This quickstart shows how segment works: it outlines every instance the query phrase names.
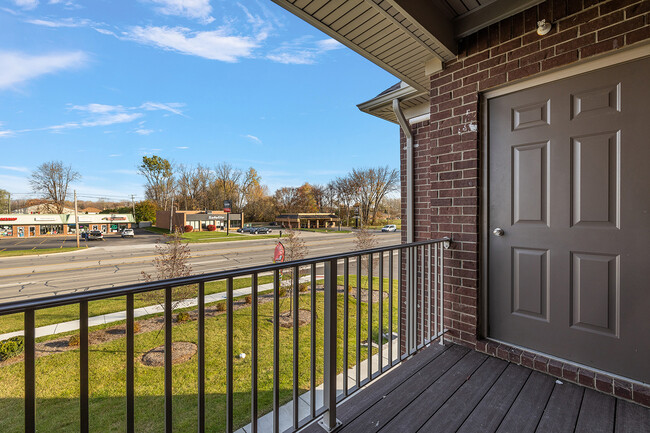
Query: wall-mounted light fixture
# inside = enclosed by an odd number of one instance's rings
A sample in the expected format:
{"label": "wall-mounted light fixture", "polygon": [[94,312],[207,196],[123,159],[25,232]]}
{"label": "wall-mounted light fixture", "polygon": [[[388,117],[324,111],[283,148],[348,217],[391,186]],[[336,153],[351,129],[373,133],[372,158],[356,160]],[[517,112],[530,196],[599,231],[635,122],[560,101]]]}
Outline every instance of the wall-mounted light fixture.
{"label": "wall-mounted light fixture", "polygon": [[552,27],[552,24],[545,21],[547,20],[543,19],[542,20],[537,22],[537,34],[541,36],[545,35],[549,33]]}

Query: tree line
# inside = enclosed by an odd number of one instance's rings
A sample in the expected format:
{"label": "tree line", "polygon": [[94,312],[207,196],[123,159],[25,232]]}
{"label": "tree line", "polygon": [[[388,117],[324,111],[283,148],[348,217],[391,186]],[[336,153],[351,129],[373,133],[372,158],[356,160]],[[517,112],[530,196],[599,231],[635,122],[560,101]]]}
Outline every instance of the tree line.
{"label": "tree line", "polygon": [[[223,208],[224,200],[231,200],[233,212],[244,212],[247,221],[273,221],[278,214],[293,213],[331,212],[337,214],[348,224],[357,215],[363,224],[375,224],[381,211],[395,216],[399,215],[399,199],[391,198],[390,194],[399,189],[399,172],[388,167],[356,168],[344,176],[338,177],[323,185],[305,183],[298,187],[283,187],[270,194],[259,173],[252,166],[245,170],[240,170],[225,162],[212,167],[201,164],[194,165],[175,164],[157,155],[143,157],[137,171],[145,178],[145,200],[135,204],[136,219],[141,220],[155,219],[155,211],[173,209],[182,210],[215,210]],[[58,160],[40,164],[30,177],[32,191],[53,204],[60,214],[66,205],[70,184],[81,180],[80,173]],[[132,212],[127,201],[104,209],[105,212]]]}

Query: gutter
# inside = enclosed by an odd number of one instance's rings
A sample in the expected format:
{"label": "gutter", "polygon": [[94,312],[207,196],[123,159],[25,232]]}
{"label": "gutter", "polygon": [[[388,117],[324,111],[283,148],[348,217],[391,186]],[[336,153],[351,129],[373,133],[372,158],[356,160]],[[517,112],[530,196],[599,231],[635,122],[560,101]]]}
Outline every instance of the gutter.
{"label": "gutter", "polygon": [[392,99],[393,110],[397,119],[406,138],[406,164],[407,186],[407,206],[406,210],[407,216],[407,237],[406,242],[410,243],[414,242],[414,186],[413,163],[413,135],[409,123],[405,117],[400,106],[400,99],[396,98]]}

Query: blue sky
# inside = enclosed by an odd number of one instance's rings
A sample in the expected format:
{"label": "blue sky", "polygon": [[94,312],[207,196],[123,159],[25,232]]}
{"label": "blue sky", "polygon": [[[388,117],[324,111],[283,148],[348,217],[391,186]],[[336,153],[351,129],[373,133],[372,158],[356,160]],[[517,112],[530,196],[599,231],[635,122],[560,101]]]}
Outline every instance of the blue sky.
{"label": "blue sky", "polygon": [[223,0],[0,0],[0,187],[16,195],[29,192],[28,176],[42,161],[61,160],[77,169],[84,179],[74,186],[82,196],[125,197],[143,195],[143,179],[135,173],[143,155],[157,154],[175,163],[215,166],[224,161],[242,169],[254,166],[272,191],[281,186],[296,186],[306,182],[323,183],[354,168],[384,165],[399,168],[398,127],[361,112],[355,106],[395,83],[397,79],[268,0],[235,2]]}

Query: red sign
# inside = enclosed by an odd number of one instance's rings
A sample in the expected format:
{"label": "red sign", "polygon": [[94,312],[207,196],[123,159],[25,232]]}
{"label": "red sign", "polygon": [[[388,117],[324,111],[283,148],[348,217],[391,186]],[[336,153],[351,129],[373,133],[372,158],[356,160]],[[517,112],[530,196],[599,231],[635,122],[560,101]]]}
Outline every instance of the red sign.
{"label": "red sign", "polygon": [[224,208],[224,212],[229,213],[231,212],[231,208]]}
{"label": "red sign", "polygon": [[285,249],[282,243],[280,242],[279,241],[275,248],[274,255],[274,263],[280,262],[284,262],[285,256]]}
{"label": "red sign", "polygon": [[17,219],[17,217],[2,217],[1,219],[0,217],[0,221],[16,221]]}

